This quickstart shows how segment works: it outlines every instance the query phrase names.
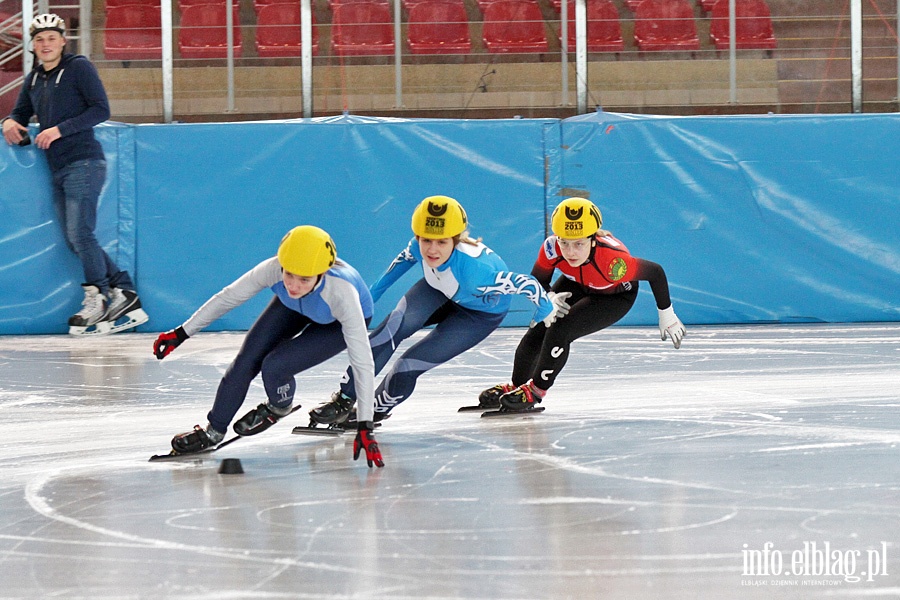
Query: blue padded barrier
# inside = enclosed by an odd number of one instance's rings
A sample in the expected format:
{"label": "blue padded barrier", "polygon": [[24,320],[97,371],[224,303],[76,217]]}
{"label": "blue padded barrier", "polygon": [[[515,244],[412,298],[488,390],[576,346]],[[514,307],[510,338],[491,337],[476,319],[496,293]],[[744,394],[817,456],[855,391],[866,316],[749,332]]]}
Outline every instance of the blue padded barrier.
{"label": "blue padded barrier", "polygon": [[[96,129],[111,167],[101,201],[98,238],[120,265],[132,271],[151,321],[139,330],[154,331],[176,327],[207,298],[261,260],[272,255],[283,233],[298,223],[318,224],[333,234],[340,254],[372,283],[410,238],[409,217],[416,203],[429,194],[448,194],[461,200],[470,214],[472,234],[482,237],[515,270],[528,273],[546,231],[547,214],[563,196],[587,195],[602,208],[606,227],[626,243],[635,255],[661,263],[668,273],[676,310],[686,323],[900,321],[900,237],[894,232],[898,214],[898,156],[900,118],[894,115],[715,117],[661,117],[599,113],[569,119],[453,120],[407,120],[347,116],[321,119],[225,124],[105,125]],[[61,333],[80,300],[81,266],[65,247],[50,201],[49,174],[42,154],[33,147],[14,148],[0,147],[0,333]],[[213,325],[210,329],[246,329],[271,296],[266,292]],[[657,319],[648,285],[642,285],[642,297],[622,324],[653,324]],[[409,273],[379,302],[376,320],[384,316],[414,279]],[[517,299],[506,325],[527,325],[532,309],[528,301]]]}
{"label": "blue padded barrier", "polygon": [[[696,117],[653,117],[599,113],[563,121],[564,177],[568,185],[585,189],[605,214],[605,225],[627,243],[632,253],[661,263],[668,273],[678,314],[691,323],[890,321],[900,320],[900,239],[896,225],[900,210],[900,173],[895,164],[900,145],[900,116],[888,115]],[[649,322],[654,315],[632,311],[628,322]]]}

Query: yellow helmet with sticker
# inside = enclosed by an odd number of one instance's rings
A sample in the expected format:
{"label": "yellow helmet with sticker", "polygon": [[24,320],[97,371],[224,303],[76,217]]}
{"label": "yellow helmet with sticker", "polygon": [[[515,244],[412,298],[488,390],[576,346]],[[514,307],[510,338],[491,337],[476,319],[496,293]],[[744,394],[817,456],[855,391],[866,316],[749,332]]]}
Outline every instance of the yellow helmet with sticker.
{"label": "yellow helmet with sticker", "polygon": [[285,271],[303,277],[311,277],[321,275],[334,265],[337,257],[335,245],[330,235],[320,228],[309,225],[303,225],[294,228],[285,235],[278,248],[277,257],[280,264]]}
{"label": "yellow helmet with sticker", "polygon": [[551,217],[551,229],[556,236],[563,239],[578,239],[592,236],[602,228],[602,216],[598,208],[588,199],[573,197],[562,201],[554,210]]}
{"label": "yellow helmet with sticker", "polygon": [[436,239],[451,238],[461,234],[468,228],[467,214],[459,202],[451,197],[438,195],[425,198],[416,208],[412,216],[411,227],[416,236],[428,239]]}

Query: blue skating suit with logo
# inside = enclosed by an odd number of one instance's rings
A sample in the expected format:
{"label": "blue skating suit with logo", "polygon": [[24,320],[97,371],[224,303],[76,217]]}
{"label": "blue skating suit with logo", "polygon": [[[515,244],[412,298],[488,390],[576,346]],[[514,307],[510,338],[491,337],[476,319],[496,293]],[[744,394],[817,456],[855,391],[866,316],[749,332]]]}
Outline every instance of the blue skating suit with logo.
{"label": "blue skating suit with logo", "polygon": [[425,264],[417,241],[414,237],[405,249],[396,257],[387,270],[371,288],[372,297],[376,302],[384,292],[416,263],[422,263],[424,278],[430,286],[440,291],[456,304],[468,309],[497,314],[507,313],[511,303],[511,295],[523,294],[538,307],[534,316],[534,321],[541,321],[552,312],[553,307],[543,288],[533,277],[509,271],[504,261],[483,243],[473,244],[462,242],[457,245],[447,262],[434,269]]}

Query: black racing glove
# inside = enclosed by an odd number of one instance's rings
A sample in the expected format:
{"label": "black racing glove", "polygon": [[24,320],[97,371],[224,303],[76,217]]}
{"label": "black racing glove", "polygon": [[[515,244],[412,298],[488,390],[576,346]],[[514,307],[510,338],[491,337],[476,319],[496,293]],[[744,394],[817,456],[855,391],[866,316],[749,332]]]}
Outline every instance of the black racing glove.
{"label": "black racing glove", "polygon": [[370,469],[374,464],[378,467],[384,467],[384,462],[377,443],[374,438],[373,430],[374,424],[370,421],[359,421],[357,435],[354,442],[354,460],[358,459],[362,450],[365,450],[367,462]]}
{"label": "black racing glove", "polygon": [[153,345],[153,352],[157,359],[162,359],[167,356],[182,343],[189,338],[189,337],[181,326],[174,330],[162,333],[158,336]]}

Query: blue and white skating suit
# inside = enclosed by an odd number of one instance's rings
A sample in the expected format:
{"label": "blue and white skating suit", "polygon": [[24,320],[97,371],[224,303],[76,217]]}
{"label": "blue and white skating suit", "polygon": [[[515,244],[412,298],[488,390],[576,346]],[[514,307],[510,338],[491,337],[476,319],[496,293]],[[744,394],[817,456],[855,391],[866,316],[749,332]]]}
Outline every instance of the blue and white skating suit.
{"label": "blue and white skating suit", "polygon": [[[418,376],[475,346],[499,326],[509,309],[512,295],[521,294],[537,305],[534,318],[538,322],[550,315],[554,308],[543,287],[531,276],[511,272],[501,258],[482,243],[460,242],[445,263],[436,268],[429,267],[423,260],[417,239],[413,238],[371,289],[376,302],[388,288],[417,263],[422,263],[423,278],[413,285],[390,314],[370,335],[376,374],[380,372],[401,342],[423,327],[435,325],[434,329],[410,348],[397,360],[376,389],[375,417],[378,421],[412,394]],[[353,397],[353,377],[349,370],[347,380],[340,388],[346,395]]]}
{"label": "blue and white skating suit", "polygon": [[495,314],[507,314],[513,294],[521,294],[537,305],[534,321],[541,321],[552,313],[553,307],[542,287],[532,276],[510,272],[504,260],[481,242],[474,243],[460,242],[445,263],[436,268],[429,267],[423,260],[418,241],[414,237],[405,249],[396,257],[387,270],[371,288],[372,297],[376,302],[386,290],[415,264],[422,263],[424,279],[429,286],[439,291],[456,304],[467,309]]}
{"label": "blue and white skating suit", "polygon": [[320,363],[347,349],[355,382],[355,396],[360,399],[358,410],[361,420],[371,420],[373,415],[374,364],[368,338],[367,326],[373,313],[373,301],[365,282],[353,267],[340,260],[322,276],[313,290],[303,298],[290,298],[282,280],[282,269],[276,257],[261,263],[216,294],[195,312],[182,326],[188,335],[195,334],[232,309],[242,304],[264,289],[270,288],[276,295],[251,327],[237,356],[229,367],[220,384],[209,420],[214,429],[224,432],[244,401],[251,382],[261,372],[269,403],[277,407],[291,406],[296,387],[294,375]]}

